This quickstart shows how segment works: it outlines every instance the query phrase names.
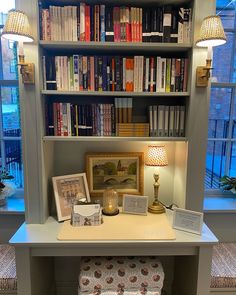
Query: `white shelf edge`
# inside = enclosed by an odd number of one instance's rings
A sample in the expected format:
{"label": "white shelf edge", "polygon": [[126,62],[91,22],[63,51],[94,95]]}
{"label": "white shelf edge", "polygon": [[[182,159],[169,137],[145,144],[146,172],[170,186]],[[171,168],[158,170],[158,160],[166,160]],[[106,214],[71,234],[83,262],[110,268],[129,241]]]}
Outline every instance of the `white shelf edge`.
{"label": "white shelf edge", "polygon": [[146,50],[150,51],[155,50],[164,51],[168,50],[169,51],[187,51],[192,48],[192,44],[188,43],[187,44],[181,43],[166,43],[138,42],[134,43],[130,42],[96,42],[92,41],[88,42],[74,41],[48,41],[40,40],[39,43],[42,48],[51,49],[57,48],[58,49],[67,49],[71,50],[78,49],[98,49],[111,51],[112,50],[140,50],[138,51]]}
{"label": "white shelf edge", "polygon": [[149,141],[147,142],[154,141],[167,141],[165,142],[172,141],[188,141],[187,137],[128,137],[108,136],[44,136],[42,141],[63,141],[61,142],[76,141],[80,142],[83,141],[88,142],[92,141],[93,142],[108,141],[116,141],[120,142],[125,141]]}
{"label": "white shelf edge", "polygon": [[62,95],[83,96],[121,96],[125,97],[129,96],[138,97],[145,97],[170,96],[178,97],[189,96],[189,92],[134,92],[114,91],[100,91],[102,92],[96,91],[68,91],[48,90],[41,90],[41,94],[46,95]]}

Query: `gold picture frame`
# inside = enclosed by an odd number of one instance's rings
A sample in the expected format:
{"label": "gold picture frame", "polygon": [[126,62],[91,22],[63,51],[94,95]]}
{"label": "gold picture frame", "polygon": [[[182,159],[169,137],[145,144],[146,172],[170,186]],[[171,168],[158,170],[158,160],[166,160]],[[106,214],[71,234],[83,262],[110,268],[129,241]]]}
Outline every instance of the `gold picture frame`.
{"label": "gold picture frame", "polygon": [[143,176],[144,178],[144,157],[142,152],[122,152],[118,153],[112,152],[110,153],[86,153],[86,172],[90,194],[93,197],[97,197],[101,196],[105,189],[109,187],[116,189],[119,195],[127,194],[142,195],[143,193],[144,181]]}
{"label": "gold picture frame", "polygon": [[60,176],[52,177],[53,186],[56,205],[58,221],[63,221],[71,218],[71,213],[73,204],[75,200],[83,201],[86,202],[90,202],[90,198],[87,181],[86,174],[84,173],[75,174]]}

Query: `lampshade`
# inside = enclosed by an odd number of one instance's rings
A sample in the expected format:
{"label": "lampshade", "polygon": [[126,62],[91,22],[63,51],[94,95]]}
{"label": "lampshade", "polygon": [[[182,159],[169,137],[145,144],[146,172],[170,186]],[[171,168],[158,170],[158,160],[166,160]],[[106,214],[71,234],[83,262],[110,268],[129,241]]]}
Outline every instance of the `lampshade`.
{"label": "lampshade", "polygon": [[3,29],[2,36],[3,37],[10,40],[24,42],[32,42],[35,40],[34,39],[31,34],[30,29],[29,23],[27,15],[23,12],[18,10],[10,10],[8,13],[7,19],[5,25]]}
{"label": "lampshade", "polygon": [[149,145],[148,148],[147,156],[146,158],[145,165],[150,166],[166,166],[168,165],[168,161],[165,146],[163,145]]}
{"label": "lampshade", "polygon": [[200,34],[200,36],[196,43],[197,46],[207,47],[210,46],[216,46],[221,45],[226,43],[226,38],[225,34],[220,17],[215,15],[213,16],[209,16],[205,18],[204,19],[201,25]]}

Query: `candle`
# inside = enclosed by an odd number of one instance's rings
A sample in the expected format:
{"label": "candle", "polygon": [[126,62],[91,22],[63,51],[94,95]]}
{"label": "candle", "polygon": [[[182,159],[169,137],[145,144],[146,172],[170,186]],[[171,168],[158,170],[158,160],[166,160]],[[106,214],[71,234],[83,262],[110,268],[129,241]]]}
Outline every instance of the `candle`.
{"label": "candle", "polygon": [[207,55],[207,60],[211,60],[212,58],[212,46],[208,46]]}
{"label": "candle", "polygon": [[118,204],[118,196],[117,192],[113,189],[111,188],[109,188],[105,190],[103,194],[103,214],[112,216],[117,214],[119,213]]}

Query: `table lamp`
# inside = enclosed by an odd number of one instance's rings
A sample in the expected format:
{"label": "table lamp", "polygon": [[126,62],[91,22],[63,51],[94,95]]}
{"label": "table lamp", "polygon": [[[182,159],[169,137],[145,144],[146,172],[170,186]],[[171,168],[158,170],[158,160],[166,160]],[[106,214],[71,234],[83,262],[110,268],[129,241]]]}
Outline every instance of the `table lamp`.
{"label": "table lamp", "polygon": [[197,66],[196,81],[196,86],[201,87],[207,87],[208,85],[208,81],[210,77],[211,64],[212,60],[212,47],[222,45],[226,43],[226,38],[225,34],[220,17],[221,16],[217,16],[213,15],[214,16],[209,16],[203,19],[201,26],[200,31],[199,39],[196,41],[196,45],[200,47],[208,47],[208,50],[206,62],[206,66]]}
{"label": "table lamp", "polygon": [[[163,145],[149,145],[146,159],[145,164],[147,166],[163,167],[168,165],[168,161],[165,146]],[[157,214],[164,213],[165,209],[163,205],[158,201],[158,193],[160,185],[159,180],[159,175],[158,171],[156,171],[153,176],[155,181],[153,185],[154,187],[154,200],[152,204],[148,207],[148,211],[151,213]]]}
{"label": "table lamp", "polygon": [[23,12],[18,10],[10,10],[8,13],[7,19],[4,27],[2,33],[2,37],[9,40],[16,41],[18,42],[19,48],[19,64],[21,68],[20,70],[22,77],[22,79],[23,83],[28,84],[34,84],[34,64],[32,63],[26,63],[25,60],[24,52],[23,47],[23,42],[31,42],[35,41],[31,34],[30,29],[29,23],[27,15]]}

